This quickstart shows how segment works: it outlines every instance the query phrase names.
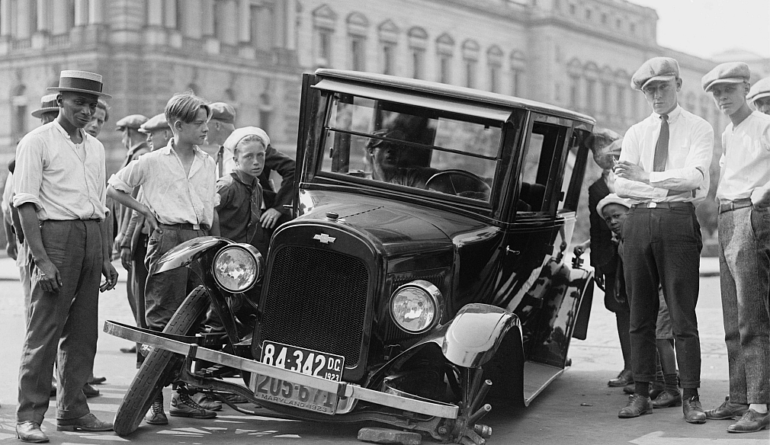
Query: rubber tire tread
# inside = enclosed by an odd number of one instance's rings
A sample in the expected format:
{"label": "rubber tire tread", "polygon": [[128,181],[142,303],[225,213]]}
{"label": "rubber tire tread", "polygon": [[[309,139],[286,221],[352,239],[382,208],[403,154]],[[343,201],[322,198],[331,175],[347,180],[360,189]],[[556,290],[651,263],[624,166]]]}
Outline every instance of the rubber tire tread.
{"label": "rubber tire tread", "polygon": [[[156,396],[178,371],[178,363],[182,356],[159,348],[153,348],[136,374],[116,413],[114,421],[114,432],[120,436],[126,436],[136,431]],[[198,286],[188,295],[167,324],[162,332],[180,335],[189,335],[197,326],[196,321],[200,319],[209,306],[210,300],[204,286]]]}

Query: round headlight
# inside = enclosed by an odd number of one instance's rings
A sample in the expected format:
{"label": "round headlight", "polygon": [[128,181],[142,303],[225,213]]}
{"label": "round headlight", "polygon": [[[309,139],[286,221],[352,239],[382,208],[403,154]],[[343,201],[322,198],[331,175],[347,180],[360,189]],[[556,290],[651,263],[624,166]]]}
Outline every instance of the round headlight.
{"label": "round headlight", "polygon": [[417,280],[401,286],[391,295],[390,308],[391,316],[395,323],[404,331],[415,334],[426,332],[437,324],[441,315],[441,294],[437,287],[429,282],[422,280]]}
{"label": "round headlight", "polygon": [[221,249],[216,255],[213,262],[212,270],[216,283],[227,291],[235,293],[245,292],[254,286],[261,275],[262,271],[262,257],[258,250],[252,246],[244,244],[231,244]]}

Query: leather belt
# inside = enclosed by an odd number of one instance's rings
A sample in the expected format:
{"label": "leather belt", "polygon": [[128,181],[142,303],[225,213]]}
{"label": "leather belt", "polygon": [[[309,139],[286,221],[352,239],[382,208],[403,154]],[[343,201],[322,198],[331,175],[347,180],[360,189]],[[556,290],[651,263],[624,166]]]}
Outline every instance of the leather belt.
{"label": "leather belt", "polygon": [[690,208],[694,208],[694,205],[690,202],[657,202],[652,201],[648,202],[640,203],[632,205],[632,208],[662,209]]}
{"label": "leather belt", "polygon": [[753,206],[750,198],[742,198],[744,199],[739,199],[731,201],[720,202],[719,207],[719,213],[722,213]]}
{"label": "leather belt", "polygon": [[179,223],[181,224],[160,224],[161,227],[180,230],[193,230],[197,231],[201,230],[208,231],[208,226],[204,224]]}

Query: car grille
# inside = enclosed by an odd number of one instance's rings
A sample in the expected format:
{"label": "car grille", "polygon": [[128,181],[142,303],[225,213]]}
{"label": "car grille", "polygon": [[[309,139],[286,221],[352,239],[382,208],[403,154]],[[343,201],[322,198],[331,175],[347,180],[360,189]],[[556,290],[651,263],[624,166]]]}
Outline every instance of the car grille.
{"label": "car grille", "polygon": [[305,247],[287,246],[277,251],[271,268],[269,287],[262,303],[263,316],[260,340],[268,340],[344,356],[346,368],[354,367],[358,364],[362,347],[367,301],[368,273],[363,261],[357,258],[331,251]]}

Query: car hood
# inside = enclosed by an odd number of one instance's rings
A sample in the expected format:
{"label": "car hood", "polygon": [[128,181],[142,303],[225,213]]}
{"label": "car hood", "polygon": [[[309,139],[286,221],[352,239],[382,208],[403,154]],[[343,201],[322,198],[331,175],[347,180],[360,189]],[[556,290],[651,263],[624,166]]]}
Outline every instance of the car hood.
{"label": "car hood", "polygon": [[357,195],[341,192],[317,191],[303,191],[303,202],[313,201],[312,208],[295,221],[323,220],[329,222],[328,213],[336,213],[339,218],[337,224],[360,233],[388,256],[403,254],[417,250],[423,252],[448,249],[455,243],[457,237],[472,232],[489,229],[489,224],[450,212],[378,197]]}

